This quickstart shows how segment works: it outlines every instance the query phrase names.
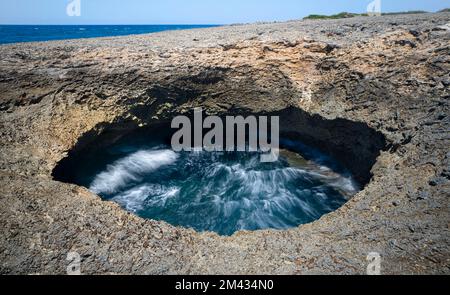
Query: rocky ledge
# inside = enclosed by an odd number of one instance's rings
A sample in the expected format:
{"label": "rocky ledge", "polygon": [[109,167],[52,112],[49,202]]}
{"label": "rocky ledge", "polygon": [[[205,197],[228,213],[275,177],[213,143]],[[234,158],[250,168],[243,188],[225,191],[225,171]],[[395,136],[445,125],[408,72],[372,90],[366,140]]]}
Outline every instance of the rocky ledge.
{"label": "rocky ledge", "polygon": [[[381,253],[381,268],[383,274],[450,274],[449,196],[450,160],[449,145],[450,13],[356,18],[340,20],[255,24],[120,37],[20,44],[0,46],[0,273],[53,274],[66,272],[68,252],[80,252],[82,273],[191,274],[362,274],[366,272],[368,252]],[[284,112],[284,131],[294,133],[331,152],[337,148],[342,160],[367,186],[340,209],[313,223],[284,231],[267,230],[251,232],[239,232],[230,237],[173,227],[163,222],[142,219],[124,211],[116,204],[103,201],[83,187],[55,181],[51,174],[65,156],[91,145],[98,137],[110,142],[123,133],[170,119],[173,115],[185,112],[199,105],[211,114]]]}

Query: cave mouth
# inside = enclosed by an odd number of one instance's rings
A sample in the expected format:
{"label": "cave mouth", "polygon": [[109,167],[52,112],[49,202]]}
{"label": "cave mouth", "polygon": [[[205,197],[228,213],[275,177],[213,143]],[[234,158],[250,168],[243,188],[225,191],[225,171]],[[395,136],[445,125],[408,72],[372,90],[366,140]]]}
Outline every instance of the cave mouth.
{"label": "cave mouth", "polygon": [[68,157],[62,160],[53,171],[53,175],[56,180],[76,184],[85,187],[105,200],[117,202],[126,210],[144,218],[163,221],[173,225],[191,228],[199,232],[210,231],[226,236],[242,230],[279,229],[287,229],[311,222],[339,208],[363,187],[346,167],[334,158],[303,142],[291,134],[281,134],[280,143],[280,155],[278,161],[271,163],[261,163],[259,152],[174,152],[170,147],[171,131],[169,123],[162,123],[151,127],[141,128],[125,133],[120,130],[121,136],[111,136],[119,131],[106,131],[100,136],[91,138],[88,143],[83,139],[84,144],[70,152]]}
{"label": "cave mouth", "polygon": [[174,152],[171,148],[167,136],[146,131],[137,131],[125,136],[110,146],[93,152],[81,153],[74,157],[69,165],[59,169],[58,173],[66,175],[66,181],[86,187],[106,200],[117,202],[126,210],[144,218],[165,221],[173,225],[192,228],[198,231],[212,231],[222,235],[229,235],[241,230],[278,229],[286,229],[314,221],[322,216],[339,208],[358,191],[359,186],[349,171],[341,166],[338,162],[314,149],[296,141],[285,138],[281,139],[281,149],[278,161],[271,163],[260,163],[260,152]]}
{"label": "cave mouth", "polygon": [[[173,225],[191,228],[199,232],[210,231],[226,236],[242,230],[278,229],[284,230],[315,221],[324,215],[338,209],[367,184],[372,177],[371,170],[381,150],[385,149],[386,143],[384,136],[364,123],[343,119],[326,119],[316,114],[312,115],[298,108],[288,108],[281,111],[263,115],[275,115],[280,117],[280,158],[274,163],[261,163],[259,152],[175,152],[169,147],[174,130],[170,128],[171,119],[161,119],[141,128],[127,121],[100,125],[81,136],[68,155],[57,164],[52,173],[55,180],[84,186],[105,200],[117,202],[126,210],[144,218],[168,222]],[[231,113],[225,115],[236,115],[241,113]]]}

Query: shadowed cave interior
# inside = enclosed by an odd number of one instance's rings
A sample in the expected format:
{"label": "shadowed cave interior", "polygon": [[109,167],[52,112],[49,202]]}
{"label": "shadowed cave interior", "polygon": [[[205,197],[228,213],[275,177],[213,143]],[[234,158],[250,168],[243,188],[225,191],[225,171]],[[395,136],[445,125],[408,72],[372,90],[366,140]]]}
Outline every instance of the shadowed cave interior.
{"label": "shadowed cave interior", "polygon": [[370,171],[380,152],[386,145],[384,137],[365,124],[342,119],[328,120],[317,115],[311,115],[298,108],[288,108],[280,112],[263,114],[226,113],[221,116],[230,115],[280,116],[280,155],[278,161],[271,163],[260,163],[259,152],[173,152],[170,143],[171,137],[176,130],[170,128],[170,119],[150,123],[145,128],[122,122],[101,125],[81,137],[66,158],[62,159],[54,169],[53,176],[55,180],[84,186],[105,200],[117,202],[126,210],[144,218],[165,221],[175,226],[189,227],[199,231],[212,231],[222,235],[231,235],[239,230],[287,229],[311,222],[339,208],[368,183],[371,177]]}

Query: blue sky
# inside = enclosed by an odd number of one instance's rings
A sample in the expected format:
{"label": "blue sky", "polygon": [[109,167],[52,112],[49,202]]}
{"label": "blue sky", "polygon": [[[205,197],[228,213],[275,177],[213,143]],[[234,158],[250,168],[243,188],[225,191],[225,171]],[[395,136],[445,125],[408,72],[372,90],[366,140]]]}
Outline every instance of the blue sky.
{"label": "blue sky", "polygon": [[[158,0],[81,0],[81,16],[68,16],[66,12],[66,5],[74,0],[0,0],[0,24],[223,24],[262,21],[280,21],[301,18],[309,14],[331,14],[344,11],[355,12],[364,12],[370,0]],[[417,10],[435,11],[450,7],[450,0],[382,0],[382,12]]]}

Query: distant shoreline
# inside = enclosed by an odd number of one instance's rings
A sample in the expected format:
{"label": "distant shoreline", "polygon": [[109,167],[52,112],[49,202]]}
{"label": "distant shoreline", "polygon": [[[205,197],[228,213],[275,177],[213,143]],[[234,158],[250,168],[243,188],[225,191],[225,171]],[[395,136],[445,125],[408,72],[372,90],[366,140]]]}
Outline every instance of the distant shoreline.
{"label": "distant shoreline", "polygon": [[134,35],[146,34],[167,31],[206,28],[217,27],[222,25],[181,25],[177,24],[171,25],[87,25],[8,25],[0,25],[0,44],[9,44],[29,42],[55,41],[60,40],[80,39],[89,38],[110,37]]}
{"label": "distant shoreline", "polygon": [[[438,15],[442,13],[449,13],[448,8],[438,12],[416,13],[411,12],[403,13],[386,13],[376,17],[371,17],[359,15],[353,15],[350,17],[344,17],[336,18],[332,17],[320,18],[307,18],[282,21],[244,23],[222,24],[210,24],[188,25],[177,24],[169,25],[99,25],[95,24],[81,25],[53,25],[55,24],[43,25],[11,24],[0,24],[0,46],[27,44],[38,42],[59,42],[53,44],[61,44],[65,41],[88,42],[95,42],[98,46],[101,39],[106,38],[110,42],[110,38],[125,38],[130,41],[128,37],[159,33],[174,32],[186,30],[223,28],[231,28],[231,32],[237,33],[239,31],[245,35],[249,32],[245,28],[251,27],[255,28],[261,26],[274,25],[282,27],[287,24],[302,24],[306,25],[311,22],[332,22],[334,26],[339,26],[341,22],[346,21],[355,22],[364,21],[377,23],[395,19],[415,16],[421,18],[428,15]],[[63,28],[76,29],[77,32],[72,34],[48,35],[47,36],[37,35],[35,28],[41,28],[54,29]],[[106,28],[114,29],[121,28],[132,28],[125,32],[104,32],[100,34],[90,34],[89,29],[93,28],[97,29]],[[17,32],[11,31],[11,29],[18,28],[28,28],[32,32],[24,36],[16,36]],[[5,37],[5,29],[9,29],[10,36]],[[196,35],[193,41],[198,41]],[[104,46],[109,44],[101,42]],[[144,28],[144,30],[139,30],[139,28]],[[192,39],[187,42],[191,43]]]}
{"label": "distant shoreline", "polygon": [[[329,15],[311,14],[303,18],[303,20],[314,19],[312,20],[331,19],[336,19],[349,18],[361,16],[365,17],[370,15],[366,12],[367,13],[359,13],[347,12],[345,11],[337,14]],[[381,11],[380,16],[390,16],[401,15],[420,14],[435,13],[433,12],[421,10],[412,10],[410,11],[386,12],[382,12]],[[446,8],[438,11],[436,13],[446,12],[450,12],[450,8]]]}

